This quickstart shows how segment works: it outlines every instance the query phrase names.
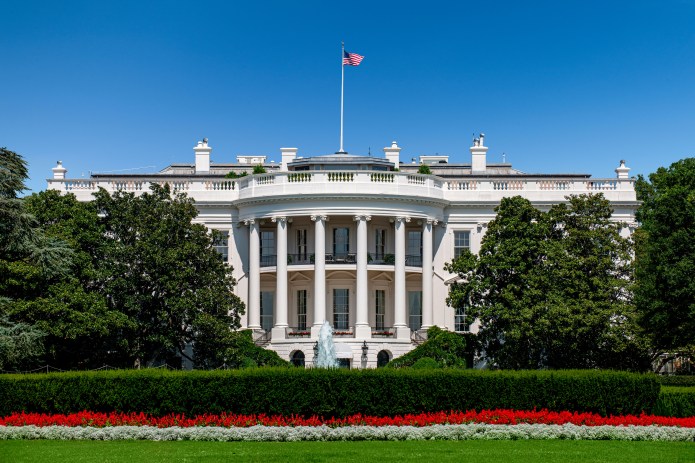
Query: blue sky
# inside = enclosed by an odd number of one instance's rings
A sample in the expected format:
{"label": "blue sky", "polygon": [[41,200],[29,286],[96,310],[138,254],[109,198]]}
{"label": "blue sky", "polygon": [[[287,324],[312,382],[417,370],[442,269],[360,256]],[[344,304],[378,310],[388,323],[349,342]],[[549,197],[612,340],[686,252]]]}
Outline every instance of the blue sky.
{"label": "blue sky", "polygon": [[0,5],[0,50],[3,65],[0,74],[0,145],[22,154],[30,164],[30,188],[41,191],[57,159],[62,159],[72,178],[93,172],[149,167],[141,172],[158,170],[173,162],[193,162],[192,146],[205,136],[213,147],[212,162],[232,162],[238,154],[265,154],[278,161],[280,146],[298,147],[300,156],[327,154],[338,150],[340,87],[340,42],[366,58],[359,67],[346,68],[345,107],[345,147],[350,153],[383,155],[382,148],[397,139],[405,159],[423,154],[448,154],[453,162],[468,162],[472,132],[485,132],[489,162],[500,162],[503,154],[520,171],[544,173],[583,172],[598,177],[612,177],[620,159],[626,159],[632,174],[646,174],[695,153],[695,1],[675,0],[590,1],[328,2],[145,2],[1,0]]}

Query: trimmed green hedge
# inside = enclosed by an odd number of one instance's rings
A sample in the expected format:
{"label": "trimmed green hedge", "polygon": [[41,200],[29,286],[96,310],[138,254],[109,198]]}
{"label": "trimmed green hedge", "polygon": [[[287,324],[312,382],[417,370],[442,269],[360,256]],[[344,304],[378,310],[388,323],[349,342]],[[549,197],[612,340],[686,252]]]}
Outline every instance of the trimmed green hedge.
{"label": "trimmed green hedge", "polygon": [[657,378],[660,383],[665,386],[681,386],[686,387],[690,386],[695,387],[695,375],[658,375]]}
{"label": "trimmed green hedge", "polygon": [[248,370],[175,372],[156,370],[58,373],[22,375],[0,375],[0,416],[16,411],[62,413],[82,411],[135,411],[158,415],[173,413],[195,414],[228,412],[248,414],[260,413],[335,416],[340,417],[357,413],[379,416],[436,411],[503,408],[525,410],[545,408],[552,410],[589,411],[605,415],[635,413],[653,410],[660,387],[653,376],[609,371],[504,371],[452,370],[345,370],[261,368]]}
{"label": "trimmed green hedge", "polygon": [[654,414],[663,416],[682,417],[691,417],[695,416],[695,387],[663,387],[654,408]]}

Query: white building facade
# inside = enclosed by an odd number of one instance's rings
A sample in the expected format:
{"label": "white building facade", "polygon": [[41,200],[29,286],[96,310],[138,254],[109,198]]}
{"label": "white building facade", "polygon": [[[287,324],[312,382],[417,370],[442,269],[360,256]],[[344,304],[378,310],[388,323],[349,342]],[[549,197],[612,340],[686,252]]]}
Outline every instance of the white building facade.
{"label": "white building facade", "polygon": [[[602,192],[612,203],[615,220],[631,228],[638,203],[629,170],[622,160],[613,179],[593,179],[588,175],[564,174],[524,174],[508,164],[488,164],[483,134],[470,146],[471,164],[454,164],[445,156],[420,156],[420,163],[428,164],[433,175],[418,175],[418,164],[401,162],[401,149],[396,142],[384,149],[384,158],[341,154],[301,158],[296,148],[281,148],[281,164],[267,163],[266,156],[238,156],[236,163],[210,163],[211,149],[206,139],[194,146],[194,164],[173,164],[155,175],[92,175],[87,179],[70,179],[59,161],[47,188],[75,194],[79,200],[88,201],[100,186],[108,191],[146,192],[151,183],[167,184],[193,198],[199,211],[198,222],[222,232],[226,239],[215,246],[233,270],[237,293],[248,306],[241,324],[252,331],[257,343],[296,363],[312,365],[319,328],[326,319],[334,328],[337,352],[343,366],[355,368],[376,367],[411,350],[424,339],[426,329],[433,325],[456,332],[477,331],[477,326],[464,309],[446,306],[447,286],[457,278],[443,269],[463,248],[476,252],[502,198],[520,195],[542,210],[565,200],[567,195]],[[260,163],[267,173],[227,179],[228,172],[249,173]]]}

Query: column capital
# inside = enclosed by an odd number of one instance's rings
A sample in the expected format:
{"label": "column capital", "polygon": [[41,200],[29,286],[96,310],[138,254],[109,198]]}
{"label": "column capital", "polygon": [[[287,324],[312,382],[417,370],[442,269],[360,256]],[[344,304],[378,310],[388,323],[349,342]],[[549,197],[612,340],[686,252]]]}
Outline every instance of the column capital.
{"label": "column capital", "polygon": [[284,222],[286,223],[288,219],[286,216],[275,216],[277,217],[272,217],[271,221],[274,223],[279,222]]}
{"label": "column capital", "polygon": [[484,222],[481,222],[477,224],[477,228],[478,232],[482,232],[482,230],[488,226],[488,223]]}
{"label": "column capital", "polygon": [[353,219],[354,221],[358,221],[362,220],[369,221],[371,220],[371,216],[370,215],[366,215],[362,214],[360,215],[355,215]]}
{"label": "column capital", "polygon": [[435,226],[439,223],[439,220],[435,218],[429,218],[428,216],[425,223],[430,225]]}
{"label": "column capital", "polygon": [[328,216],[326,215],[315,214],[310,216],[312,221],[316,222],[316,221],[320,220],[325,222],[329,220]]}
{"label": "column capital", "polygon": [[399,216],[395,217],[395,219],[396,222],[409,223],[411,220],[412,219],[408,216]]}
{"label": "column capital", "polygon": [[245,219],[243,222],[245,226],[247,226],[254,225],[256,223],[256,219],[252,218],[250,219]]}

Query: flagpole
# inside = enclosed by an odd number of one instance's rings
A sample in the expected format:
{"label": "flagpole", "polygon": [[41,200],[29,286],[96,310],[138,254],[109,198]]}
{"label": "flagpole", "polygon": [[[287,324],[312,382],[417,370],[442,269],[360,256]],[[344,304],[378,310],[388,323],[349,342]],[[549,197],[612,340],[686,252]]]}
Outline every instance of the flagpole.
{"label": "flagpole", "polygon": [[343,122],[344,100],[344,47],[344,42],[341,42],[341,96],[340,119],[340,148],[337,154],[341,154],[345,153],[343,146]]}

